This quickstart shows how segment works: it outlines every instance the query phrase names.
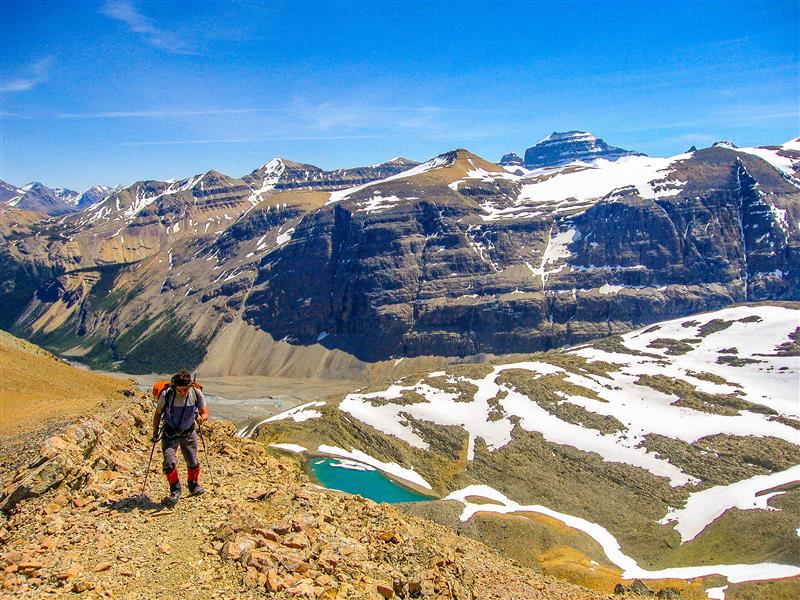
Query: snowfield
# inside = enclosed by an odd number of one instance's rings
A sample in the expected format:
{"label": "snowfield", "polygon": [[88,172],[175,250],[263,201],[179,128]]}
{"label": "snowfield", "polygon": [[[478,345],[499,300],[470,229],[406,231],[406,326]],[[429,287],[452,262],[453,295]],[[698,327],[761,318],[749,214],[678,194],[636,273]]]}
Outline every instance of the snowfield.
{"label": "snowfield", "polygon": [[[576,214],[589,208],[614,191],[633,188],[640,197],[652,199],[678,195],[686,183],[671,178],[670,174],[681,161],[691,158],[692,154],[688,153],[668,158],[658,158],[638,156],[626,156],[613,161],[599,159],[589,162],[577,162],[555,168],[534,170],[521,176],[509,175],[502,178],[518,181],[522,188],[512,206],[500,208],[490,201],[480,206],[487,214],[481,216],[484,221],[494,221],[527,218],[551,212]],[[488,173],[476,173],[475,180],[492,181],[501,177]],[[463,181],[451,185],[455,190]]]}
{"label": "snowfield", "polygon": [[756,156],[764,160],[786,175],[791,177],[795,171],[800,170],[800,138],[796,138],[776,147],[751,147],[739,148],[736,150]]}
{"label": "snowfield", "polygon": [[[599,361],[612,364],[602,376],[576,366],[569,370],[542,360],[495,365],[487,376],[476,379],[436,371],[416,381],[398,381],[381,391],[348,394],[339,405],[341,412],[423,451],[431,449],[433,440],[425,439],[431,425],[462,428],[468,435],[467,460],[475,460],[475,440],[482,439],[489,454],[511,443],[515,422],[524,430],[541,434],[545,440],[600,455],[604,461],[628,464],[669,480],[672,486],[694,485],[701,482],[661,455],[648,451],[644,444],[649,434],[657,434],[689,443],[718,434],[777,438],[800,446],[800,431],[779,419],[800,419],[800,364],[795,347],[800,329],[800,309],[761,305],[735,307],[660,323],[620,336],[617,346],[585,344],[566,352],[592,363]],[[610,560],[624,570],[624,578],[693,578],[719,573],[732,582],[773,579],[800,575],[799,567],[771,563],[718,565],[646,570],[625,554],[611,533],[598,524],[539,505],[521,505],[488,485],[471,485],[446,497],[463,503],[462,521],[483,510],[505,514],[529,511],[548,515],[597,539]],[[691,492],[684,506],[669,508],[659,523],[676,529],[684,543],[694,539],[729,509],[775,511],[768,501],[786,492],[769,490],[800,481],[800,464],[785,470]],[[551,375],[586,390],[586,394],[557,392],[563,403],[570,403],[594,413],[615,417],[626,429],[612,434],[563,420],[503,380],[504,371],[526,374],[533,381]],[[659,376],[694,387],[698,392],[733,397],[762,407],[757,411],[744,408],[727,415],[676,404],[681,398],[646,385],[649,377]],[[337,456],[363,462],[392,473],[359,450],[337,450]],[[469,496],[482,496],[501,503],[497,505],[469,503]],[[544,260],[535,275],[545,278],[550,261]],[[555,239],[551,256],[559,256],[561,240]],[[710,597],[724,597],[724,588],[713,588]],[[553,238],[575,236],[576,230],[559,232]]]}
{"label": "snowfield", "polygon": [[[524,430],[539,433],[548,441],[599,454],[607,462],[620,462],[648,470],[656,476],[667,477],[674,487],[696,482],[694,478],[643,446],[646,435],[654,433],[692,443],[705,436],[722,434],[776,437],[797,444],[799,431],[764,414],[745,410],[730,416],[674,405],[679,398],[639,383],[640,377],[662,375],[688,382],[699,390],[712,394],[738,394],[743,400],[768,407],[784,417],[798,418],[800,379],[797,356],[774,356],[776,349],[799,325],[797,310],[770,306],[742,307],[723,310],[697,317],[687,317],[623,335],[624,347],[643,354],[612,353],[586,345],[571,352],[590,361],[600,360],[621,366],[606,377],[570,372],[545,362],[521,362],[497,366],[484,379],[450,378],[446,382],[473,384],[478,390],[469,398],[438,388],[430,380],[408,384],[396,383],[381,392],[347,394],[340,404],[340,410],[386,434],[397,437],[415,448],[428,449],[428,444],[412,421],[417,420],[444,426],[460,426],[469,434],[469,461],[474,457],[474,441],[480,437],[491,452],[510,443],[515,419]],[[499,374],[509,369],[529,371],[532,381],[549,374],[563,373],[565,381],[588,390],[586,395],[564,395],[564,400],[600,415],[613,416],[625,425],[626,430],[611,435],[560,419],[523,394],[497,380]],[[686,355],[669,355],[669,349],[650,345],[659,339],[695,339]],[[734,347],[739,359],[760,361],[737,366],[716,362]],[[727,328],[701,337],[700,330],[714,320],[730,323]],[[725,385],[699,378],[700,372],[725,379]],[[493,420],[488,417],[493,403],[502,408],[502,416]],[[425,400],[408,403],[401,401],[405,393],[413,393]]]}

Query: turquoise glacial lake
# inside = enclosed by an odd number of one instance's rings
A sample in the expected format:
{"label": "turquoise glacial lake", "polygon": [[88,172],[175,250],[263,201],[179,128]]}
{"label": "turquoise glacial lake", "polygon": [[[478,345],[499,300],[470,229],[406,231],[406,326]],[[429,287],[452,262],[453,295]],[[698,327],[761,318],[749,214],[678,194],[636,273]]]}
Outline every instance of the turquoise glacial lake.
{"label": "turquoise glacial lake", "polygon": [[394,482],[379,471],[353,461],[333,458],[315,458],[311,457],[309,464],[315,476],[322,485],[328,488],[359,495],[379,503],[393,503],[426,501],[434,498],[420,494]]}

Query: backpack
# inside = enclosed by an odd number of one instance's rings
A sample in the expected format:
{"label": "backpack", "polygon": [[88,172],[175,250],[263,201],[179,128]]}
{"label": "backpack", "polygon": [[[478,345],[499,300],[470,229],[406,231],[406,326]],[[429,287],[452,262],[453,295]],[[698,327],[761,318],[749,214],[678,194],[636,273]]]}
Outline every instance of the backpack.
{"label": "backpack", "polygon": [[[170,381],[165,380],[161,380],[154,383],[152,392],[155,400],[157,402],[162,392],[166,388],[170,385]],[[191,385],[193,388],[198,389],[202,392],[203,386],[196,382],[192,382]]]}

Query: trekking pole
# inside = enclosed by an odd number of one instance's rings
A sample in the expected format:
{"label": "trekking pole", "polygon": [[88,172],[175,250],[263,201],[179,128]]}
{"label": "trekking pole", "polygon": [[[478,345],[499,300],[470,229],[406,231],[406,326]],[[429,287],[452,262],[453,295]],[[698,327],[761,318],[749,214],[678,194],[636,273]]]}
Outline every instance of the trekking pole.
{"label": "trekking pole", "polygon": [[216,487],[216,485],[213,474],[213,471],[211,467],[210,460],[203,432],[202,424],[198,424],[198,428],[205,455],[211,481],[213,486]]}
{"label": "trekking pole", "polygon": [[154,453],[155,447],[158,440],[159,435],[156,439],[153,440],[152,445],[144,482],[141,495],[144,497],[147,497],[146,490],[147,483]]}

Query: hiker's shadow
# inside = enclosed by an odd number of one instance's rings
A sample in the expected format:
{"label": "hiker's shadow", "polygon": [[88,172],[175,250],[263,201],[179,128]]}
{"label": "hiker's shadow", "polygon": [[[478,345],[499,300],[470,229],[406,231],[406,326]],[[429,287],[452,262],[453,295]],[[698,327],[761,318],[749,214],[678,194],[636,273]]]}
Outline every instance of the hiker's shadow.
{"label": "hiker's shadow", "polygon": [[107,504],[108,508],[117,512],[128,513],[135,511],[155,511],[162,510],[166,507],[160,502],[155,502],[145,495],[137,494]]}

